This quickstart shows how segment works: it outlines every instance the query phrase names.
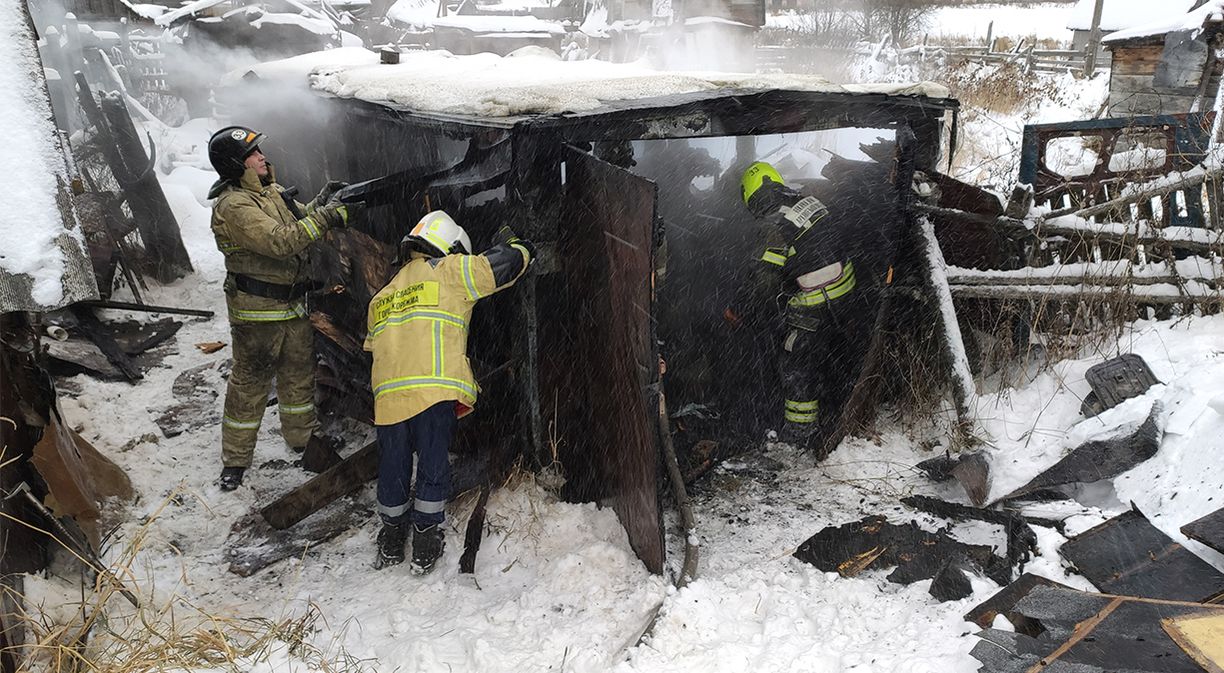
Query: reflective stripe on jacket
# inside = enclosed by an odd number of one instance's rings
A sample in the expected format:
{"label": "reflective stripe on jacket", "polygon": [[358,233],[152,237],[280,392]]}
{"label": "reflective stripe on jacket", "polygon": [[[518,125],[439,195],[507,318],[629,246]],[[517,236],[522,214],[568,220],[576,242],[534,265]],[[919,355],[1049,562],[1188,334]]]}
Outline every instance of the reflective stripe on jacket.
{"label": "reflective stripe on jacket", "polygon": [[478,388],[467,355],[467,338],[473,307],[477,301],[513,284],[526,268],[530,256],[521,246],[500,245],[481,255],[453,255],[432,259],[418,252],[371,301],[368,310],[365,350],[373,352],[371,379],[376,425],[392,425],[412,417],[441,401],[454,400],[461,404],[460,415],[467,414],[475,404]]}
{"label": "reflective stripe on jacket", "polygon": [[[327,223],[309,214],[299,220],[290,211],[281,195],[282,188],[274,182],[264,186],[253,169],[247,169],[237,184],[217,183],[209,194],[216,198],[213,206],[211,224],[218,248],[224,254],[226,270],[231,274],[243,274],[264,282],[285,285],[306,282],[308,272],[306,251],[310,245],[321,238],[327,232]],[[232,322],[272,322],[306,317],[304,300],[283,301],[241,292],[227,282],[225,287],[229,317]]]}

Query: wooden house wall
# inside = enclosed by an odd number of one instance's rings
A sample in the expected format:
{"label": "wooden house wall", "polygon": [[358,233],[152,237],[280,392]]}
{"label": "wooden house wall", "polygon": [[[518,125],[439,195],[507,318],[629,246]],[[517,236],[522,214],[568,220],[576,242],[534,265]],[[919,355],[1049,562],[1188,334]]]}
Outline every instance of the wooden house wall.
{"label": "wooden house wall", "polygon": [[[1155,78],[1164,48],[1163,41],[1155,44],[1117,45],[1111,48],[1112,58],[1109,87],[1109,101],[1106,116],[1114,117],[1147,114],[1173,114],[1189,112],[1198,92],[1198,82],[1191,86],[1179,87],[1156,86]],[[1219,87],[1221,67],[1224,63],[1217,62],[1204,96],[1205,104],[1210,105],[1214,100]]]}

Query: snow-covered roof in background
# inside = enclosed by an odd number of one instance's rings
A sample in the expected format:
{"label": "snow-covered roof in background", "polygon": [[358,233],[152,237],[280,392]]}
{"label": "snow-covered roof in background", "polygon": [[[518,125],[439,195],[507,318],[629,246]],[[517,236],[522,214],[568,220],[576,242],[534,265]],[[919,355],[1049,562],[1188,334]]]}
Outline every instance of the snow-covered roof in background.
{"label": "snow-covered roof in background", "polygon": [[[709,73],[657,71],[639,64],[621,64],[596,60],[563,61],[549,49],[526,47],[503,57],[488,53],[459,57],[444,51],[423,51],[403,53],[399,65],[372,64],[376,56],[360,57],[349,50],[332,50],[321,54],[342,54],[349,64],[317,65],[310,76],[310,85],[319,92],[423,112],[488,117],[555,114],[596,109],[605,103],[725,89],[746,91],[777,89],[846,93],[878,93],[948,98],[948,89],[935,83],[855,85],[837,85],[815,75]],[[352,65],[352,60],[363,60],[368,64]]]}
{"label": "snow-covered roof in background", "polygon": [[715,25],[722,25],[747,28],[753,28],[753,26],[740,22],[720,17],[708,16],[687,17],[684,21],[684,26]]}
{"label": "snow-covered roof in background", "polygon": [[171,9],[162,5],[142,3],[136,3],[129,0],[121,0],[126,7],[138,16],[147,19],[154,20]]}
{"label": "snow-covered roof in background", "polygon": [[70,208],[62,212],[58,202],[68,185],[67,166],[52,117],[37,50],[21,0],[0,0],[0,90],[10,92],[0,102],[0,126],[5,130],[6,140],[0,144],[0,165],[7,168],[5,207],[8,213],[0,222],[0,313],[18,310],[41,311],[97,296],[96,286],[80,232]]}
{"label": "snow-covered roof in background", "polygon": [[363,47],[346,47],[307,53],[289,58],[261,63],[231,71],[223,75],[219,83],[222,86],[233,86],[250,73],[262,80],[275,81],[283,83],[297,83],[304,87],[307,87],[308,77],[315,68],[321,66],[336,67],[350,65],[366,65],[379,63],[380,58],[378,54]]}
{"label": "snow-covered roof in background", "polygon": [[[1101,20],[1101,29],[1105,31],[1115,31],[1134,27],[1186,13],[1194,4],[1195,0],[1105,0]],[[1096,0],[1079,0],[1070,13],[1067,28],[1073,30],[1090,30]]]}
{"label": "snow-covered roof in background", "polygon": [[[289,25],[296,25],[307,31],[317,35],[330,36],[336,34],[337,28],[331,20],[326,20],[305,16],[299,14],[266,12],[259,8],[244,8],[234,12],[241,12],[245,11],[250,15],[249,22],[251,26],[258,29],[266,24]],[[233,13],[224,15],[228,19]]]}
{"label": "snow-covered roof in background", "polygon": [[1113,33],[1105,37],[1103,41],[1109,43],[1139,38],[1161,35],[1175,31],[1195,30],[1201,28],[1209,20],[1219,21],[1224,19],[1224,0],[1211,0],[1204,5],[1188,13],[1181,13],[1173,15],[1166,12],[1162,18]]}
{"label": "snow-covered roof in background", "polygon": [[162,13],[154,19],[155,23],[160,26],[168,26],[181,18],[189,16],[196,12],[200,12],[222,3],[226,0],[196,0],[174,10]]}
{"label": "snow-covered roof in background", "polygon": [[564,28],[559,24],[542,20],[534,16],[452,15],[446,17],[433,19],[432,24],[435,28],[439,27],[469,30],[475,33],[519,33],[523,34],[542,33],[561,35],[565,33]]}

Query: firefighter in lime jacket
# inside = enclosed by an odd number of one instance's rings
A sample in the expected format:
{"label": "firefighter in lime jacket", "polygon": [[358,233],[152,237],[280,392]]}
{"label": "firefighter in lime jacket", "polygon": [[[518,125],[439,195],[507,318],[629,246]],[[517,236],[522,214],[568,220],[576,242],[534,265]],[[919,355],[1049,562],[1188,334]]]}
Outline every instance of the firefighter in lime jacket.
{"label": "firefighter in lime jacket", "polygon": [[[383,523],[377,541],[379,567],[403,562],[407,523],[413,523],[412,569],[416,574],[430,572],[442,554],[444,507],[450,493],[449,445],[458,419],[474,410],[478,389],[466,352],[469,323],[475,302],[513,284],[529,266],[535,248],[528,242],[517,238],[506,226],[498,234],[498,244],[479,255],[470,254],[471,246],[467,233],[442,210],[425,214],[401,243],[401,259],[408,258],[391,282],[372,299],[368,309],[368,335],[363,348],[373,353],[371,381],[380,451],[377,492],[378,507]],[[414,450],[418,456],[414,499],[409,499]]]}
{"label": "firefighter in lime jacket", "polygon": [[259,146],[266,136],[245,127],[231,126],[214,133],[209,142],[209,160],[220,177],[208,194],[214,201],[210,226],[224,258],[227,274],[224,286],[233,344],[233,365],[227,386],[222,424],[223,468],[219,484],[224,491],[238,488],[251,461],[272,380],[276,378],[282,436],[293,450],[306,453],[304,463],[319,462],[321,451],[332,452],[312,436],[315,429],[313,332],[306,315],[305,298],[308,287],[307,249],[330,229],[345,226],[349,209],[329,197],[345,183],[330,182],[310,204],[303,206],[284,194]]}
{"label": "firefighter in lime jacket", "polygon": [[[759,261],[777,272],[775,278],[783,286],[785,333],[781,353],[782,387],[785,400],[783,439],[817,450],[837,409],[821,407],[821,403],[838,402],[847,389],[845,382],[857,368],[860,354],[868,336],[861,328],[873,322],[865,317],[864,290],[870,280],[856,273],[851,243],[855,236],[852,224],[840,216],[830,216],[829,210],[814,196],[804,196],[785,186],[779,173],[768,163],[758,162],[751,165],[741,177],[741,196],[754,216],[772,224],[783,234],[785,245],[764,248]],[[767,294],[777,295],[777,282]]]}

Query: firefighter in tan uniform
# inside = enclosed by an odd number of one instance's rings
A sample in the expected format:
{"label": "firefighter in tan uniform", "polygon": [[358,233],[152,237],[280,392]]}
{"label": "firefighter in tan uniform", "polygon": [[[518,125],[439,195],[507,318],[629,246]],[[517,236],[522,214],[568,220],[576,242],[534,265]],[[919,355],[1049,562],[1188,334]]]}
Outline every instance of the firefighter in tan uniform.
{"label": "firefighter in tan uniform", "polygon": [[304,462],[318,470],[335,453],[312,435],[317,425],[314,404],[314,365],[312,328],[306,316],[305,297],[308,287],[307,249],[330,229],[345,226],[349,209],[329,198],[344,183],[332,182],[306,207],[284,195],[259,147],[265,136],[246,127],[221,128],[209,141],[209,160],[220,177],[209,192],[213,205],[211,227],[224,258],[227,274],[224,286],[233,344],[233,365],[226,392],[222,429],[223,468],[219,483],[222,490],[233,490],[241,485],[245,470],[250,466],[271,383],[276,378],[282,436],[293,450],[301,452],[311,445]]}
{"label": "firefighter in tan uniform", "polygon": [[[472,412],[479,390],[466,354],[468,330],[474,305],[481,299],[512,285],[524,272],[533,258],[534,248],[505,227],[498,233],[499,243],[482,254],[472,256],[469,236],[443,211],[433,211],[421,219],[401,244],[401,259],[409,258],[393,279],[372,299],[368,311],[368,335],[363,348],[374,353],[371,379],[380,452],[377,489],[378,509],[384,525],[377,539],[379,567],[403,562],[407,521],[413,524],[412,570],[419,575],[431,571],[443,552],[444,506],[450,494],[449,446],[458,418]],[[414,451],[418,454],[414,500],[409,500]]]}

